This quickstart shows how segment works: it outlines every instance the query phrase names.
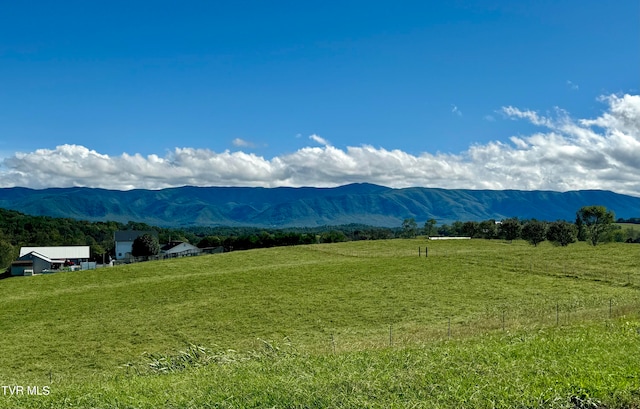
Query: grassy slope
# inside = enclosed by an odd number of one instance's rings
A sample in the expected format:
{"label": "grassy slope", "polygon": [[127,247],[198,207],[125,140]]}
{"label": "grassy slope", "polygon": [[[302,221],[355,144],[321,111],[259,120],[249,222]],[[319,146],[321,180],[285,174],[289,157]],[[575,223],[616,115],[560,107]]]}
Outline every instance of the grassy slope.
{"label": "grassy slope", "polygon": [[[64,405],[127,407],[198,406],[226,400],[227,407],[300,406],[406,406],[426,400],[437,405],[499,406],[508,407],[514,400],[528,402],[527,406],[564,404],[573,396],[628,404],[638,397],[638,347],[637,319],[640,257],[635,246],[619,244],[591,247],[581,243],[566,248],[486,241],[429,242],[429,258],[417,258],[421,240],[396,240],[268,249],[144,264],[94,271],[0,280],[0,350],[0,376],[4,385],[51,385],[51,396],[9,398],[0,396],[0,407]],[[238,353],[222,353],[235,364],[205,366],[167,375],[135,375],[139,370],[146,374],[144,352],[170,354],[183,350],[188,343],[204,345],[218,352],[233,348]],[[286,337],[296,350],[283,347],[283,351],[265,350],[261,339],[281,341]],[[610,315],[626,317],[623,321],[608,320]]]}
{"label": "grassy slope", "polygon": [[640,230],[640,224],[628,223],[614,223],[617,225],[621,227],[622,228],[630,228],[636,230]]}

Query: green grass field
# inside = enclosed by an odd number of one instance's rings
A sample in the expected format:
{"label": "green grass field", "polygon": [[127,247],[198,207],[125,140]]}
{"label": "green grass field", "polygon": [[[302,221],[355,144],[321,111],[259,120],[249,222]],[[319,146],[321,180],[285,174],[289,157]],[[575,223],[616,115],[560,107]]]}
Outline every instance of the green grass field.
{"label": "green grass field", "polygon": [[635,239],[639,237],[640,237],[640,224],[624,223],[616,223],[616,227],[617,225],[624,233],[623,237]]}
{"label": "green grass field", "polygon": [[[417,239],[328,244],[255,250],[125,266],[99,270],[0,280],[0,387],[0,408],[26,407],[75,408],[250,407],[443,407],[640,407],[640,245],[609,244],[592,247],[580,242],[565,248],[544,243],[536,248],[523,242],[471,240],[429,242]],[[16,385],[46,387],[47,394],[10,396]]]}

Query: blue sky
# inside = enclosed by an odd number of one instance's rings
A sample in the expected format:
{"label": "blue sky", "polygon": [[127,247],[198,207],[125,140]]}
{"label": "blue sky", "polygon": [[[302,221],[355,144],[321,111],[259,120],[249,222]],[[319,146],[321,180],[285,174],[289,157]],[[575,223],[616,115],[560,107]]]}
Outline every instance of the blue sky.
{"label": "blue sky", "polygon": [[629,179],[628,172],[640,173],[640,150],[638,89],[640,85],[640,4],[637,0],[599,1],[411,1],[276,2],[255,1],[117,1],[3,2],[0,12],[0,187],[93,186],[119,189],[168,187],[182,185],[327,186],[366,181],[395,187],[506,188],[564,190],[601,188],[640,196],[640,179]]}

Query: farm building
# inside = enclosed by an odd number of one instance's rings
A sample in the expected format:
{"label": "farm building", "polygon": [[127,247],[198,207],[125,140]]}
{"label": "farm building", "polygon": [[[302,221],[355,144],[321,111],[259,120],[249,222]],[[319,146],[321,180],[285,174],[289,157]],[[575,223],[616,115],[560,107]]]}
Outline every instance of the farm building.
{"label": "farm building", "polygon": [[197,255],[201,253],[201,249],[189,243],[183,242],[170,242],[165,245],[161,247],[161,253],[166,257],[181,257],[186,256]]}
{"label": "farm building", "polygon": [[28,253],[35,252],[45,256],[55,262],[62,263],[69,262],[78,265],[82,262],[86,262],[90,257],[90,246],[51,246],[49,247],[21,247],[19,257],[22,257]]}
{"label": "farm building", "polygon": [[10,265],[11,276],[38,274],[49,271],[53,271],[65,265],[79,265],[88,261],[90,254],[90,246],[59,246],[55,247],[22,247],[20,250],[20,257]]}
{"label": "farm building", "polygon": [[36,252],[31,252],[22,256],[11,264],[10,271],[12,276],[18,276],[38,274],[53,269],[53,264],[52,260],[43,255]]}
{"label": "farm building", "polygon": [[125,230],[127,231],[117,231],[114,233],[115,249],[115,256],[116,260],[124,260],[129,257],[131,257],[133,242],[139,237],[145,234],[151,235],[157,238],[158,236],[157,232],[151,231]]}

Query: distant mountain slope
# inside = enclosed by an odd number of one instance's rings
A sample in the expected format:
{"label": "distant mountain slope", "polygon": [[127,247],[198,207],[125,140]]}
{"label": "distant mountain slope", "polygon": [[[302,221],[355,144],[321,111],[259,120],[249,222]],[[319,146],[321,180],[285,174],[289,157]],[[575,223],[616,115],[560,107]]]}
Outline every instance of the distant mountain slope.
{"label": "distant mountain slope", "polygon": [[55,188],[40,190],[21,188],[0,188],[0,207],[34,215],[72,218],[92,221],[109,220],[124,222],[133,221],[169,227],[204,225],[252,226],[261,227],[292,227],[334,225],[356,223],[379,226],[398,227],[405,218],[414,217],[420,224],[432,217],[442,224],[457,221],[499,219],[508,217],[531,218],[546,220],[564,219],[573,221],[577,210],[584,205],[604,205],[623,218],[640,217],[640,198],[622,195],[607,191],[575,191],[571,192],[531,191],[452,190],[429,188],[394,189],[370,184],[352,184],[334,188],[183,187],[158,190],[141,190],[121,191],[86,188]]}

